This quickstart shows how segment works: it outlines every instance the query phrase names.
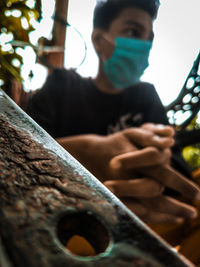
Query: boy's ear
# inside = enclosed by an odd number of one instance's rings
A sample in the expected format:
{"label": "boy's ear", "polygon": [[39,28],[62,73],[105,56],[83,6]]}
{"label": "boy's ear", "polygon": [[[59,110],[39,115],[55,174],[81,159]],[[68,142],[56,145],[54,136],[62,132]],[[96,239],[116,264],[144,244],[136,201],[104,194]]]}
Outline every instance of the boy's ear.
{"label": "boy's ear", "polygon": [[92,38],[92,42],[96,51],[98,55],[101,55],[103,51],[102,52],[103,47],[102,45],[104,32],[102,32],[104,31],[98,28],[95,28],[92,33],[91,40]]}

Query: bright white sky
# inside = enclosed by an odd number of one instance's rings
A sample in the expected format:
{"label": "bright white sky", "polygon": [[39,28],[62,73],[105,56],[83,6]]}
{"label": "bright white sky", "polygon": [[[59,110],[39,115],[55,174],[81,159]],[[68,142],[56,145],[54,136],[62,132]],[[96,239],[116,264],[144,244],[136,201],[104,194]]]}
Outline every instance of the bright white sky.
{"label": "bright white sky", "polygon": [[[161,0],[161,4],[158,17],[154,24],[154,30],[155,36],[153,48],[150,57],[150,65],[146,71],[142,79],[150,82],[154,84],[161,99],[165,106],[175,99],[180,91],[197,55],[200,48],[199,20],[200,0]],[[68,19],[69,23],[78,29],[83,36],[87,44],[87,56],[85,61],[77,71],[84,76],[95,76],[97,68],[97,58],[92,45],[90,37],[92,30],[92,18],[95,0],[69,0]],[[71,28],[67,28],[65,67],[75,67],[79,65],[84,56],[84,44],[79,35]],[[31,51],[27,47],[27,52],[30,58],[25,60],[24,75],[27,76],[32,67],[34,76],[31,83],[27,78],[25,84],[25,88],[30,89],[39,88],[43,83],[47,74],[46,69],[35,63],[35,58],[30,60]],[[53,12],[54,0],[43,0],[44,19],[37,29],[32,35],[32,39],[35,44],[39,34],[46,37],[50,37],[52,21],[51,17]]]}

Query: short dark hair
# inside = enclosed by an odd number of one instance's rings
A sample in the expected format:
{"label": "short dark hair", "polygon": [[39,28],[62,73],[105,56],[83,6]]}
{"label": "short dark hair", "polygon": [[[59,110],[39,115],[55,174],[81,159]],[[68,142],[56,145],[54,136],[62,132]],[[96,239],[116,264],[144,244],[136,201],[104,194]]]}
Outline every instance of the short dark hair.
{"label": "short dark hair", "polygon": [[159,0],[97,0],[97,2],[96,6],[94,10],[93,19],[93,27],[96,28],[100,28],[105,30],[109,30],[108,29],[112,21],[119,16],[122,10],[126,8],[133,7],[137,7],[142,9],[149,13],[153,20],[157,17],[158,8],[160,4]]}

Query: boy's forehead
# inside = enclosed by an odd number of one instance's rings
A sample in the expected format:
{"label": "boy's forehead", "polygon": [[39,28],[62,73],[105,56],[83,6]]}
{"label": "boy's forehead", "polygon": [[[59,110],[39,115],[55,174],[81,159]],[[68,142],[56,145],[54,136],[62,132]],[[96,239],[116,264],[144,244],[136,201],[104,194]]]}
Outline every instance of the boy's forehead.
{"label": "boy's forehead", "polygon": [[110,26],[110,29],[114,27],[124,26],[129,25],[135,25],[139,27],[143,28],[147,31],[152,32],[153,24],[153,20],[151,16],[144,10],[139,8],[133,7],[129,8],[126,8],[121,11],[118,17],[113,20]]}

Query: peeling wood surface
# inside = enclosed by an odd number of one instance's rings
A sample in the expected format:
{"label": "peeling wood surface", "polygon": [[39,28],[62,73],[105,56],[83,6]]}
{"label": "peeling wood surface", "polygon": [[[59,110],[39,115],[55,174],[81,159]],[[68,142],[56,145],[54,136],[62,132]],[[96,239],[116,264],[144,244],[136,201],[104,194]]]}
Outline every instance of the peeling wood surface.
{"label": "peeling wood surface", "polygon": [[[12,267],[25,266],[34,267],[42,266],[46,267],[87,266],[120,266],[135,267],[143,266],[156,267],[167,266],[180,267],[193,265],[174,251],[163,241],[155,235],[111,193],[94,177],[72,157],[7,97],[1,90],[0,93],[0,215],[0,252],[5,258],[0,260],[0,267]],[[67,240],[75,234],[86,236],[95,249],[98,255],[85,257],[75,255],[66,249]]]}

